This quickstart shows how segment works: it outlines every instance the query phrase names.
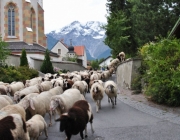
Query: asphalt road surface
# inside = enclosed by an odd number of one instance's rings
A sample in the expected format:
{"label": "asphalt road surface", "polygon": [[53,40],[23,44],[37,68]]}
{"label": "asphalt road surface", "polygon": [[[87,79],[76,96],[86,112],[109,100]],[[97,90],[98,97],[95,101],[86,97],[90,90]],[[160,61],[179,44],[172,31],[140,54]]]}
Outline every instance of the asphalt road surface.
{"label": "asphalt road surface", "polygon": [[[104,97],[102,101],[102,107],[100,111],[99,109],[99,113],[96,113],[96,108],[95,103],[91,98],[90,93],[86,94],[86,100],[91,104],[94,116],[93,126],[95,131],[93,135],[91,132],[90,125],[89,123],[87,127],[88,133],[88,138],[85,139],[88,140],[180,140],[180,125],[173,123],[172,122],[165,119],[162,119],[145,112],[150,112],[154,113],[153,109],[149,110],[146,109],[150,109],[144,106],[141,103],[140,107],[144,109],[146,111],[140,111],[136,108],[138,108],[138,104],[137,104],[135,109],[131,103],[131,106],[126,103],[123,103],[120,99],[120,95],[118,95],[117,105],[116,105],[114,109],[113,110],[111,104],[108,103],[108,99],[106,95],[104,95]],[[54,122],[53,120],[53,125],[50,127],[48,127],[48,140],[65,140],[66,138],[65,133],[63,132],[59,132],[59,122]],[[81,138],[79,134],[77,135],[73,135],[70,140],[81,140]],[[46,138],[44,134],[39,137],[39,140],[45,140]],[[48,113],[45,117],[46,122],[49,123],[49,118]]]}

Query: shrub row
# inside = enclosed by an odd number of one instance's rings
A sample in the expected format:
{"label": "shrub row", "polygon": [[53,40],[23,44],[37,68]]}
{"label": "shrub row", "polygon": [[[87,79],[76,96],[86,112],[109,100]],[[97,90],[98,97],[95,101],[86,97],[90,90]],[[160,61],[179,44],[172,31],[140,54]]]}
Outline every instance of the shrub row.
{"label": "shrub row", "polygon": [[146,87],[144,87],[145,94],[149,95],[153,101],[154,101],[161,104],[165,104],[171,106],[180,106],[180,40],[176,39],[161,39],[159,42],[155,43],[151,43],[147,44],[144,46],[139,50],[140,54],[142,57],[143,63],[142,61],[143,67],[142,65],[144,72],[143,76],[142,76],[146,83]]}
{"label": "shrub row", "polygon": [[5,66],[7,67],[0,67],[0,81],[1,81],[5,82],[10,83],[14,81],[24,81],[28,79],[31,79],[38,76],[38,71],[34,69],[26,67],[26,66],[15,67],[11,66],[9,67]]}

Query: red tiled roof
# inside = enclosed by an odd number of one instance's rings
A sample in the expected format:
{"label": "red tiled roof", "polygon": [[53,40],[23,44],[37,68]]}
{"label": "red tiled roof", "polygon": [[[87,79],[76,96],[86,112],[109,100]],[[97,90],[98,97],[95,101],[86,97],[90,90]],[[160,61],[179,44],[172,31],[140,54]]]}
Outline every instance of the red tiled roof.
{"label": "red tiled roof", "polygon": [[79,56],[83,56],[84,55],[84,51],[85,47],[83,46],[74,46],[74,52]]}

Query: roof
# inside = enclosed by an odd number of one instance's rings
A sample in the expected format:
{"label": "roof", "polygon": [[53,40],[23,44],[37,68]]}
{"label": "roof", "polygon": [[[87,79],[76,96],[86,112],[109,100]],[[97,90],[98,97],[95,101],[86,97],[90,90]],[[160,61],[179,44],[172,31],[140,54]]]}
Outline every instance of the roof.
{"label": "roof", "polygon": [[68,49],[68,46],[61,40],[60,40],[56,42],[54,46],[49,50],[51,50],[60,42],[64,47]]}
{"label": "roof", "polygon": [[[8,47],[11,51],[11,53],[21,53],[23,48],[24,49],[25,49],[27,53],[45,53],[47,48],[44,47],[38,44],[35,44],[35,43],[31,45],[26,44],[28,43],[22,42],[6,42],[10,45]],[[60,56],[56,53],[54,53],[50,51],[50,55],[52,55],[57,57]]]}
{"label": "roof", "polygon": [[171,31],[168,37],[173,36],[173,35],[178,38],[180,38],[180,18],[179,18]]}
{"label": "roof", "polygon": [[85,47],[83,46],[74,46],[74,52],[79,56],[84,56]]}
{"label": "roof", "polygon": [[112,56],[109,56],[103,60],[99,65],[103,64],[107,59],[112,58]]}

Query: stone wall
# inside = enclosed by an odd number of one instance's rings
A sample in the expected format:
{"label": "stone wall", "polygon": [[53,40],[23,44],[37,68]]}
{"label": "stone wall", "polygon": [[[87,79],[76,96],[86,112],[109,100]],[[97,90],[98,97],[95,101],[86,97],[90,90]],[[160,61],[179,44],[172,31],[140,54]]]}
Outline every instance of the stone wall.
{"label": "stone wall", "polygon": [[[77,63],[65,61],[51,61],[53,66],[54,67],[55,67],[59,68],[63,70],[63,69],[68,70],[71,72],[72,71],[76,71],[85,70],[86,68],[81,65]],[[16,55],[10,55],[6,60],[5,62],[10,66],[10,65],[15,66],[19,66],[20,64],[20,56]],[[39,71],[41,66],[43,62],[43,59],[39,59],[31,57],[30,58],[31,66],[35,69]]]}
{"label": "stone wall", "polygon": [[139,74],[138,69],[141,65],[141,59],[131,59],[133,58],[129,59],[123,62],[117,67],[116,74],[117,77],[116,78],[118,86],[122,87],[126,89],[131,89],[131,85],[134,78]]}

